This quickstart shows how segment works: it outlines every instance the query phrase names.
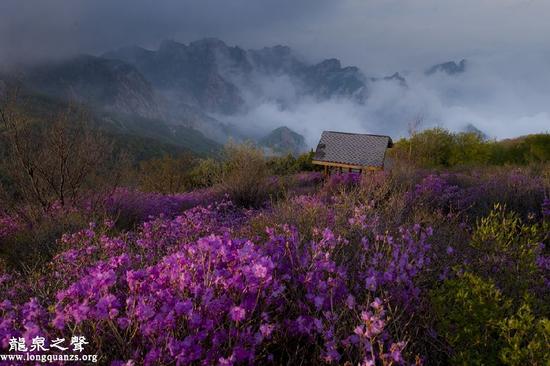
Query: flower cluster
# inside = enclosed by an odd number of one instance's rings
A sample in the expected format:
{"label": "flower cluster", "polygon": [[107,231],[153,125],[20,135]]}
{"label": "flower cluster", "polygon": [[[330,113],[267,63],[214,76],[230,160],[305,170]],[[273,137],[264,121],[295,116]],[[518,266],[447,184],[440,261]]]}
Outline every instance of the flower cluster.
{"label": "flower cluster", "polygon": [[414,207],[416,205],[427,205],[434,208],[447,210],[462,209],[466,205],[465,198],[469,196],[456,185],[450,184],[446,178],[448,177],[434,174],[430,174],[422,179],[421,183],[417,184],[413,191],[407,193],[407,199],[410,207]]}
{"label": "flower cluster", "polygon": [[208,189],[198,190],[180,194],[164,195],[157,193],[149,193],[123,188],[119,188],[105,198],[104,203],[107,212],[112,216],[120,216],[128,218],[137,223],[143,222],[152,217],[156,217],[162,215],[170,217],[180,214],[183,210],[194,207],[198,205],[207,205],[221,198],[221,194],[214,189]]}
{"label": "flower cluster", "polygon": [[385,329],[386,324],[385,319],[386,312],[382,302],[379,298],[375,298],[375,300],[371,303],[369,308],[361,312],[361,322],[354,330],[354,335],[349,337],[349,343],[359,345],[363,358],[360,364],[362,366],[375,366],[379,360],[384,364],[390,365],[395,364],[402,364],[404,361],[402,354],[406,342],[397,342],[388,344],[382,340],[388,335]]}
{"label": "flower cluster", "polygon": [[310,186],[315,185],[321,183],[323,177],[322,173],[318,172],[304,172],[296,174],[293,178],[296,182],[297,187]]}
{"label": "flower cluster", "polygon": [[[236,206],[218,191],[211,189],[175,195],[165,195],[120,189],[104,201],[110,217],[103,222],[91,223],[81,230],[64,234],[57,242],[60,251],[29,280],[15,273],[0,275],[0,346],[6,347],[13,336],[29,340],[38,335],[54,339],[75,333],[85,335],[103,364],[119,365],[256,364],[288,364],[299,363],[381,365],[407,365],[427,347],[414,345],[432,329],[425,313],[429,289],[437,282],[452,277],[453,264],[471,261],[459,235],[447,237],[426,221],[416,224],[414,220],[390,221],[387,216],[393,206],[385,206],[389,187],[385,175],[372,175],[366,182],[354,173],[334,176],[314,194],[305,195],[294,192],[281,202],[254,210]],[[443,174],[427,176],[409,192],[398,191],[399,197],[415,207],[440,208],[450,212],[468,205],[477,186],[457,184],[458,177]],[[550,268],[547,251],[541,243],[534,264],[545,274]],[[2,215],[0,233],[16,230],[15,220]],[[320,176],[316,173],[303,176],[304,184],[316,184]],[[118,227],[117,222],[122,216],[133,219],[133,225]],[[547,216],[550,203],[547,198],[543,203],[543,214]],[[520,176],[514,178],[514,184],[526,184]],[[412,329],[420,317],[426,322]]]}
{"label": "flower cluster", "polygon": [[351,173],[345,173],[335,174],[331,175],[328,182],[329,186],[339,186],[348,187],[356,185],[361,182],[361,174],[359,173],[349,172]]}
{"label": "flower cluster", "polygon": [[[54,259],[52,267],[57,289],[51,298],[21,300],[22,293],[33,291],[13,288],[1,305],[0,338],[5,345],[10,337],[59,336],[74,330],[86,334],[106,362],[134,362],[147,365],[175,363],[184,365],[195,362],[224,365],[276,361],[293,346],[285,337],[314,345],[312,355],[327,363],[351,360],[392,358],[394,363],[402,363],[400,353],[405,343],[395,342],[384,329],[385,322],[380,299],[374,302],[375,313],[371,314],[364,303],[377,294],[383,294],[391,301],[402,301],[415,297],[413,281],[426,262],[426,233],[419,228],[403,229],[401,237],[379,236],[371,243],[365,239],[357,262],[342,262],[342,254],[351,244],[327,228],[315,240],[303,242],[297,230],[288,226],[268,229],[268,237],[263,243],[234,237],[235,229],[244,224],[251,213],[237,208],[226,200],[218,204],[193,208],[174,218],[161,217],[146,222],[135,232],[110,235],[112,221],[62,237],[62,245],[68,248]],[[354,314],[362,314],[366,337],[360,337],[354,325]],[[367,342],[375,342],[377,349],[367,347]]]}

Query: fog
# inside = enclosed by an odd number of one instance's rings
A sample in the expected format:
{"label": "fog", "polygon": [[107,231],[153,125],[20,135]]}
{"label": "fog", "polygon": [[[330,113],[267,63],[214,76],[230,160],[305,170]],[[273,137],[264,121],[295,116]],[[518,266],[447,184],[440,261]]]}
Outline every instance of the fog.
{"label": "fog", "polygon": [[244,131],[254,136],[261,136],[280,126],[287,126],[306,137],[306,141],[310,147],[314,147],[322,130],[389,134],[395,139],[408,136],[410,125],[419,120],[418,130],[439,126],[454,131],[464,131],[473,126],[492,139],[510,138],[535,132],[550,132],[550,74],[542,71],[548,69],[548,61],[540,57],[516,58],[519,62],[512,68],[509,62],[513,55],[490,56],[467,60],[466,72],[452,75],[442,72],[426,76],[425,69],[403,71],[402,75],[406,78],[407,86],[403,87],[397,80],[368,82],[368,99],[364,105],[345,99],[335,99],[320,101],[313,98],[299,97],[298,87],[287,77],[256,77],[260,87],[247,92],[246,86],[242,86],[248,109],[246,113],[231,117],[215,116],[220,120],[239,126]]}
{"label": "fog", "polygon": [[[84,53],[100,54],[106,50],[133,44],[154,48],[165,38],[185,42],[205,37],[216,37],[245,49],[282,44],[291,46],[298,54],[313,62],[332,57],[339,58],[343,64],[359,66],[367,77],[379,77],[399,71],[408,81],[405,89],[392,82],[369,83],[369,100],[364,106],[345,100],[318,101],[306,98],[296,99],[296,87],[283,78],[261,80],[264,96],[258,99],[253,90],[246,96],[248,111],[245,115],[219,118],[260,136],[269,129],[285,125],[303,134],[312,147],[321,130],[327,129],[390,134],[395,137],[405,136],[410,121],[422,115],[422,128],[439,126],[461,131],[470,123],[492,138],[502,138],[550,130],[550,44],[546,41],[550,30],[550,2],[543,0],[417,0],[413,1],[393,0],[235,0],[231,1],[213,0],[198,1],[184,0],[95,0],[3,0],[0,4],[0,63],[5,65],[22,62],[26,63]],[[433,64],[463,58],[468,60],[467,73],[453,76],[438,74],[428,77],[423,72]]]}

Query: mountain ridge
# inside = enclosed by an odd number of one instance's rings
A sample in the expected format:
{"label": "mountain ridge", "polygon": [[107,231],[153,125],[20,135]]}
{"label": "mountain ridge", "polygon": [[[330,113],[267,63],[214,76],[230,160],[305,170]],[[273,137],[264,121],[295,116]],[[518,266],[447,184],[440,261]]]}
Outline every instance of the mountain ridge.
{"label": "mountain ridge", "polygon": [[[250,139],[258,141],[264,136],[272,132],[261,126],[252,133],[240,120],[252,109],[265,103],[274,103],[281,111],[291,109],[303,101],[316,103],[341,99],[361,104],[368,103],[370,89],[373,83],[387,82],[396,83],[400,87],[407,88],[407,79],[398,72],[386,77],[368,77],[356,66],[343,66],[338,58],[329,58],[316,62],[309,62],[301,58],[289,46],[279,45],[257,49],[244,49],[238,46],[231,46],[216,38],[205,38],[185,44],[172,40],[163,40],[157,49],[151,50],[138,46],[128,46],[105,52],[99,56],[83,55],[22,68],[22,82],[31,91],[63,100],[74,100],[88,105],[100,114],[111,116],[123,116],[124,126],[129,127],[134,117],[137,130],[147,133],[140,124],[149,120],[151,130],[165,126],[171,131],[189,129],[197,131],[205,137],[219,144],[223,144],[229,139],[240,141]],[[434,72],[457,69],[464,73],[465,62],[451,62],[433,66]]]}

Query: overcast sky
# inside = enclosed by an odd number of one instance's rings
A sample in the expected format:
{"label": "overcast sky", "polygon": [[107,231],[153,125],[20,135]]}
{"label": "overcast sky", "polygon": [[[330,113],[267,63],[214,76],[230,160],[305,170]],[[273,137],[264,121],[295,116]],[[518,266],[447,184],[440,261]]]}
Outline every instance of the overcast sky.
{"label": "overcast sky", "polygon": [[[400,71],[407,77],[408,89],[382,85],[371,87],[371,95],[366,106],[332,103],[304,103],[289,111],[281,111],[269,104],[260,104],[247,116],[238,116],[239,122],[249,118],[262,126],[276,127],[284,123],[314,141],[322,128],[334,128],[334,121],[339,121],[338,127],[351,131],[375,131],[403,135],[410,120],[420,114],[426,117],[424,127],[438,125],[458,130],[471,123],[492,137],[503,138],[534,132],[550,131],[550,20],[550,0],[195,0],[0,0],[0,65],[20,61],[33,61],[82,53],[100,54],[111,49],[135,44],[154,49],[166,38],[186,43],[205,37],[216,37],[246,49],[282,44],[291,46],[296,53],[312,61],[333,57],[339,58],[343,64],[359,66],[367,76],[384,76]],[[427,77],[421,72],[434,63],[468,58],[468,70],[464,75]]]}
{"label": "overcast sky", "polygon": [[289,45],[305,56],[314,59],[338,57],[346,64],[358,65],[368,74],[383,73],[427,66],[433,63],[453,59],[470,58],[480,55],[536,53],[550,55],[547,39],[550,32],[550,1],[542,0],[199,0],[1,0],[0,5],[0,57],[5,60],[17,60],[82,52],[97,53],[120,46],[136,44],[155,48],[162,39],[168,38],[185,42],[208,36],[218,37],[231,44],[238,44],[245,48],[279,44]]}

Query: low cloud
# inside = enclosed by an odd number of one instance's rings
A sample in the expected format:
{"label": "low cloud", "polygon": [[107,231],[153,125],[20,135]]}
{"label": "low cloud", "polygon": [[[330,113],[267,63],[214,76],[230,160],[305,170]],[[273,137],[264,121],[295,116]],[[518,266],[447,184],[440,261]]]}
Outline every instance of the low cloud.
{"label": "low cloud", "polygon": [[509,67],[510,54],[499,57],[481,58],[468,60],[466,72],[462,74],[449,75],[442,72],[428,76],[421,70],[406,73],[407,87],[403,87],[396,81],[381,81],[369,83],[369,98],[365,104],[360,104],[344,99],[335,99],[320,101],[310,98],[299,98],[297,87],[287,77],[261,79],[260,88],[244,95],[248,106],[247,114],[229,117],[216,116],[237,126],[250,135],[261,136],[273,129],[284,125],[305,136],[308,145],[313,148],[323,130],[388,134],[396,138],[407,136],[409,124],[420,116],[422,120],[420,128],[442,127],[455,131],[464,131],[468,125],[473,125],[491,138],[502,139],[537,132],[550,132],[550,75],[544,72],[548,66],[543,57],[532,57],[516,61],[514,67]]}

